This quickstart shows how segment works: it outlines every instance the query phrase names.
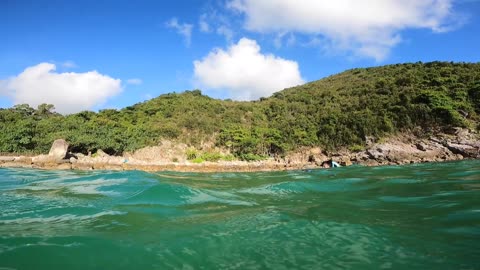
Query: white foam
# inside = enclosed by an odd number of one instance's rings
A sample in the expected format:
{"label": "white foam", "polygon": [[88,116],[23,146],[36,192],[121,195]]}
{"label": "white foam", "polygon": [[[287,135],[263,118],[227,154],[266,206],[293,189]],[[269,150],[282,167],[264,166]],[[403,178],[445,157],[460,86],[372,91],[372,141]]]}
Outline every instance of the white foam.
{"label": "white foam", "polygon": [[123,215],[127,212],[113,211],[104,211],[91,215],[79,215],[67,214],[58,216],[46,217],[38,217],[32,218],[28,217],[9,220],[0,220],[0,225],[21,224],[44,223],[61,223],[71,221],[81,221],[98,218],[98,217],[116,215]]}
{"label": "white foam", "polygon": [[104,191],[98,190],[102,187],[105,187],[117,185],[127,182],[127,178],[117,179],[107,179],[101,178],[94,180],[86,180],[73,182],[66,182],[62,179],[46,180],[47,181],[35,182],[34,184],[22,187],[23,190],[40,191],[57,190],[66,189],[71,192],[77,194],[96,194],[111,195],[116,193],[112,191]]}

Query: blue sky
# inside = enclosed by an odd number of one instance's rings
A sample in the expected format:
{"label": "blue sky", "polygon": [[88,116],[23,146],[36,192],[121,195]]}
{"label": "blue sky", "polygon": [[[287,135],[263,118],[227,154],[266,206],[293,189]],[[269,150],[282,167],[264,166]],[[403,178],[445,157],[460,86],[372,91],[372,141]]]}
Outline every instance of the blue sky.
{"label": "blue sky", "polygon": [[29,103],[33,106],[43,103],[53,103],[60,113],[72,113],[87,109],[120,108],[166,93],[198,88],[212,97],[250,100],[269,95],[284,88],[319,79],[351,68],[384,65],[394,63],[440,60],[474,62],[480,61],[480,1],[470,0],[341,0],[334,1],[308,0],[227,0],[126,1],[122,0],[44,1],[0,0],[0,33],[3,38],[0,44],[0,107],[8,107],[18,103]]}

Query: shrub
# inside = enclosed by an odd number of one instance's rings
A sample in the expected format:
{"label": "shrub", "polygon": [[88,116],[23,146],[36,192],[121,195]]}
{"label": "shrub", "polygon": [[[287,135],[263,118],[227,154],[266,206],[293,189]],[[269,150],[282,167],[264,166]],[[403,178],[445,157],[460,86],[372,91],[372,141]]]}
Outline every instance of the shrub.
{"label": "shrub", "polygon": [[198,154],[196,150],[194,149],[188,149],[186,152],[187,161],[188,160],[193,160],[197,158],[198,156]]}
{"label": "shrub", "polygon": [[194,159],[191,161],[194,163],[202,163],[206,160],[204,160],[200,157],[198,157]]}
{"label": "shrub", "polygon": [[366,149],[365,148],[363,145],[356,144],[349,147],[349,149],[350,151],[355,152],[360,152]]}
{"label": "shrub", "polygon": [[216,152],[205,152],[207,153],[203,153],[200,157],[202,157],[200,158],[206,161],[215,162],[219,161],[222,157],[222,155],[220,153]]}
{"label": "shrub", "polygon": [[256,161],[265,160],[266,158],[267,157],[258,155],[254,154],[248,153],[240,156],[240,159],[244,161]]}
{"label": "shrub", "polygon": [[228,155],[222,156],[221,160],[226,161],[234,161],[235,159],[235,157],[233,155],[229,154]]}

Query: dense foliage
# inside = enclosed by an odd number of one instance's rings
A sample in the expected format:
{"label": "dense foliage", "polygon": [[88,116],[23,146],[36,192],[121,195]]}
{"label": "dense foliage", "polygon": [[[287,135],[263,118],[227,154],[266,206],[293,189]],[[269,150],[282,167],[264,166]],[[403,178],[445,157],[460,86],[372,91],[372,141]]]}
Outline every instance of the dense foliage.
{"label": "dense foliage", "polygon": [[230,149],[237,158],[253,160],[270,155],[280,155],[303,146],[319,146],[325,149],[337,149],[343,147],[361,148],[368,136],[381,137],[400,131],[410,131],[419,127],[425,132],[432,132],[453,127],[466,127],[479,130],[480,98],[480,64],[433,62],[429,63],[401,64],[371,68],[350,70],[324,79],[278,92],[271,97],[251,102],[238,102],[227,100],[217,100],[203,95],[197,90],[168,94],[119,110],[107,109],[97,113],[88,111],[65,116],[55,113],[52,105],[43,104],[34,109],[25,104],[17,105],[9,109],[0,109],[0,152],[46,152],[55,138],[64,138],[71,143],[71,151],[84,153],[101,149],[111,154],[119,154],[157,143],[164,138],[177,140],[198,148],[208,142]]}

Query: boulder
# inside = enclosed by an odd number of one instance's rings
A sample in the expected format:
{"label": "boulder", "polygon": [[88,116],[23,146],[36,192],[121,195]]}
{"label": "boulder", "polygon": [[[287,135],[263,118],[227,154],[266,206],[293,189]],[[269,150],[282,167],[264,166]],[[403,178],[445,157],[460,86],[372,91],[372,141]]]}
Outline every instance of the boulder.
{"label": "boulder", "polygon": [[369,157],[370,158],[376,160],[381,160],[385,159],[385,155],[382,148],[374,148],[372,149],[368,149],[366,152]]}
{"label": "boulder", "polygon": [[422,142],[419,142],[415,144],[416,148],[421,151],[427,151],[427,146],[426,144]]}
{"label": "boulder", "polygon": [[474,158],[478,156],[479,156],[479,148],[475,147],[471,145],[460,144],[452,143],[447,143],[446,146],[449,150],[455,154],[459,154],[463,156],[464,157]]}
{"label": "boulder", "polygon": [[58,139],[54,141],[52,145],[48,155],[55,159],[56,160],[61,160],[65,158],[66,156],[69,144],[63,139]]}

